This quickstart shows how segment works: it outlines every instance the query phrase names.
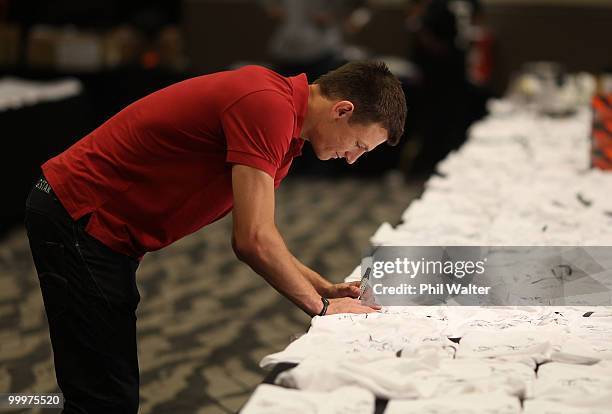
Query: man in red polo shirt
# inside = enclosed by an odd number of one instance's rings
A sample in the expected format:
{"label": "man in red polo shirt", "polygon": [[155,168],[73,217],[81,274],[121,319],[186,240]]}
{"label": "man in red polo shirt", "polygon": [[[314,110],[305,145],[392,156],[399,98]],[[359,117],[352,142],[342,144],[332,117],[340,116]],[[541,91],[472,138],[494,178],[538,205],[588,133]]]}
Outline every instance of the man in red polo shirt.
{"label": "man in red polo shirt", "polygon": [[133,103],[64,152],[42,165],[43,176],[34,186],[26,204],[26,225],[49,323],[58,383],[65,396],[65,413],[136,413],[138,408],[138,372],[135,313],[140,298],[134,278],[138,263],[146,252],[158,250],[220,218],[232,210],[233,224],[232,245],[237,256],[309,315],[350,312],[361,313],[377,310],[359,303],[357,284],[333,284],[297,260],[288,250],[274,223],[274,190],[288,173],[293,158],[300,154],[304,141],[309,141],[319,159],[344,158],[349,164],[384,141],[395,145],[401,136],[406,114],[405,99],[399,83],[382,62],[354,62],[328,73],[310,85],[304,75],[286,78],[256,65],[189,79],[156,92]]}

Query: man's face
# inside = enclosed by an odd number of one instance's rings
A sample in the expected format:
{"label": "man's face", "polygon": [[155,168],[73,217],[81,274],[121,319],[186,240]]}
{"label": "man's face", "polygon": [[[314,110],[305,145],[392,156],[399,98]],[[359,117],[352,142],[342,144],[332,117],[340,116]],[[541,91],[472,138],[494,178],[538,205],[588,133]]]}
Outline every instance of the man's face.
{"label": "man's face", "polygon": [[379,124],[371,124],[363,125],[349,122],[353,107],[349,101],[341,101],[334,105],[329,112],[324,113],[322,119],[318,122],[308,138],[317,157],[321,160],[327,160],[337,158],[345,158],[348,164],[352,164],[364,153],[370,151],[387,140],[387,131]]}

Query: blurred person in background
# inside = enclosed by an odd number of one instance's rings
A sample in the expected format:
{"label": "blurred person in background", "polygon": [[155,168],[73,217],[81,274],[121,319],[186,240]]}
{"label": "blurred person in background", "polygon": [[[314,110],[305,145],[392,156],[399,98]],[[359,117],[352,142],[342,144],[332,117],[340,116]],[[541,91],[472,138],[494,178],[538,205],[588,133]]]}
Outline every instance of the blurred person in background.
{"label": "blurred person in background", "polygon": [[333,284],[300,262],[287,248],[274,222],[274,191],[286,176],[293,160],[308,140],[319,160],[344,158],[350,165],[366,152],[385,142],[395,146],[401,137],[406,116],[406,105],[401,85],[384,64],[377,62],[353,62],[322,76],[311,85],[304,74],[287,78],[258,65],[192,78],[163,89],[134,102],[68,149],[42,165],[43,175],[33,187],[27,200],[25,224],[48,319],[58,384],[65,397],[64,413],[137,413],[139,402],[139,373],[136,340],[136,311],[140,298],[134,275],[145,252],[158,250],[232,212],[233,224],[232,243],[235,253],[274,288],[311,316],[338,313],[366,313],[379,309],[378,305],[363,306],[358,299],[359,283]]}
{"label": "blurred person in background", "polygon": [[487,93],[470,79],[468,65],[476,28],[482,24],[482,7],[479,0],[412,0],[407,9],[406,26],[413,36],[412,46],[409,55],[411,61],[420,69],[420,77],[415,89],[414,106],[414,134],[411,138],[412,162],[407,172],[430,174],[436,163],[450,151],[458,147],[463,143],[467,129],[471,123],[484,115],[486,98]]}
{"label": "blurred person in background", "polygon": [[305,72],[309,79],[316,79],[321,75],[345,63],[343,56],[345,22],[351,11],[362,2],[353,0],[339,0],[335,1],[317,0],[263,0],[263,4],[269,15],[279,20],[279,24],[268,44],[269,54],[276,71],[286,76]]}

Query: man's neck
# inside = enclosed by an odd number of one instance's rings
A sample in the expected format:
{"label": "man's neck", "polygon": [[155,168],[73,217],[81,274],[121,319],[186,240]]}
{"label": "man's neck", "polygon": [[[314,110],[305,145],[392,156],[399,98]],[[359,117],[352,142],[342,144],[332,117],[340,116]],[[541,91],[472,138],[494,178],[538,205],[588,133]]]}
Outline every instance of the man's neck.
{"label": "man's neck", "polygon": [[307,111],[301,131],[300,138],[308,141],[309,132],[311,131],[315,123],[315,119],[320,110],[321,102],[322,98],[320,92],[320,87],[315,84],[309,84],[309,91],[307,107]]}

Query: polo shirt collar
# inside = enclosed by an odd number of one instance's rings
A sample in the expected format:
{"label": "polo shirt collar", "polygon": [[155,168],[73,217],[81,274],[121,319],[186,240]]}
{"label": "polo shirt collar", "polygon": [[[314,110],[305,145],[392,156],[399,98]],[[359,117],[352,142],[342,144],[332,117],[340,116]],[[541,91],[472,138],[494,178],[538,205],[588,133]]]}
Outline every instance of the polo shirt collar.
{"label": "polo shirt collar", "polygon": [[292,96],[297,119],[295,125],[293,133],[293,138],[299,138],[307,111],[309,92],[308,80],[305,74],[300,74],[300,75],[289,77],[292,87]]}

